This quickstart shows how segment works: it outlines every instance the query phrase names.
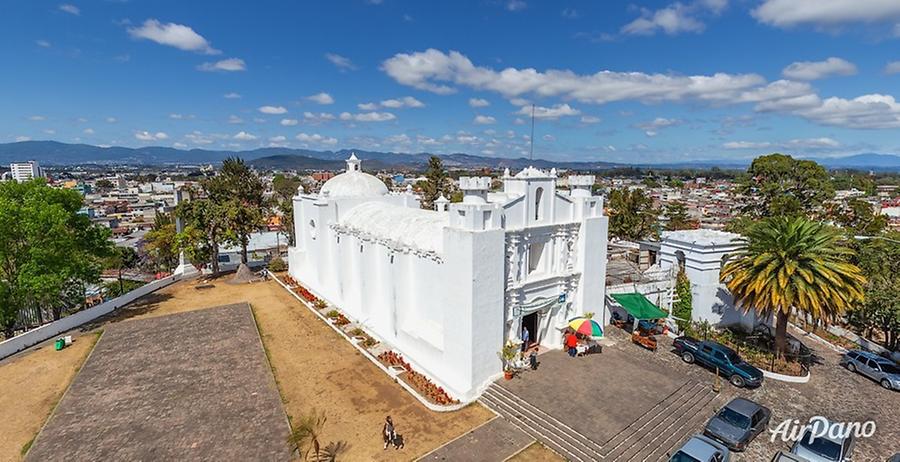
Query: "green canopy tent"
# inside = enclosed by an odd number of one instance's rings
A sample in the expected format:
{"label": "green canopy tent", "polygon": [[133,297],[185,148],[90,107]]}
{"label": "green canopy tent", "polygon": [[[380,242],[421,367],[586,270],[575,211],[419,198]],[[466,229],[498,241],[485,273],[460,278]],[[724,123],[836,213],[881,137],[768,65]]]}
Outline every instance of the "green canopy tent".
{"label": "green canopy tent", "polygon": [[621,294],[610,294],[610,296],[626,310],[630,314],[635,318],[634,324],[634,328],[637,329],[637,323],[642,320],[666,318],[669,315],[654,304],[643,295],[639,293],[625,293]]}

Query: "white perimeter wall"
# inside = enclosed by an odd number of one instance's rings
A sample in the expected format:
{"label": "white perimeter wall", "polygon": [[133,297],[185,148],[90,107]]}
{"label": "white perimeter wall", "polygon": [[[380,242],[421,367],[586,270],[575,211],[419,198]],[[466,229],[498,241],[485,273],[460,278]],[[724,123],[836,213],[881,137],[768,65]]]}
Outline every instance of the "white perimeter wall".
{"label": "white perimeter wall", "polygon": [[177,281],[179,276],[173,275],[152,282],[118,297],[93,307],[83,310],[20,335],[4,341],[0,345],[0,359],[4,358],[24,349],[59,335],[109,313],[143,296],[165,287]]}

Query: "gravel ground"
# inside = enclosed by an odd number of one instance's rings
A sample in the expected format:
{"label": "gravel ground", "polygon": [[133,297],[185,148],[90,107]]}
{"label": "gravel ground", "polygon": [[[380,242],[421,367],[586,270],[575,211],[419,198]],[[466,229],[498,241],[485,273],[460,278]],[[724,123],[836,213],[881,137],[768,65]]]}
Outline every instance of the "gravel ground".
{"label": "gravel ground", "polygon": [[[762,386],[756,389],[737,389],[724,382],[722,392],[751,399],[770,408],[773,414],[769,425],[770,431],[786,419],[796,419],[805,424],[811,417],[820,415],[828,418],[833,422],[864,422],[870,420],[875,422],[877,429],[873,437],[858,439],[853,452],[853,460],[857,462],[882,462],[900,449],[900,392],[886,390],[864,376],[850,372],[839,366],[840,355],[817,340],[803,336],[802,330],[791,331],[818,356],[819,362],[811,368],[811,380],[805,384],[796,384],[767,379]],[[632,348],[635,355],[643,360],[657,362],[660,366],[676,368],[687,374],[714,380],[714,374],[701,367],[683,363],[677,355],[671,353],[671,340],[658,335],[660,346],[656,353],[639,348],[635,345],[622,345],[629,340],[611,327],[610,334],[619,340],[619,345]],[[745,452],[736,454],[732,459],[738,462],[754,462],[767,461],[779,450],[787,451],[790,447],[789,443],[771,440],[771,433],[762,434],[753,441]],[[703,428],[697,428],[699,434]]]}

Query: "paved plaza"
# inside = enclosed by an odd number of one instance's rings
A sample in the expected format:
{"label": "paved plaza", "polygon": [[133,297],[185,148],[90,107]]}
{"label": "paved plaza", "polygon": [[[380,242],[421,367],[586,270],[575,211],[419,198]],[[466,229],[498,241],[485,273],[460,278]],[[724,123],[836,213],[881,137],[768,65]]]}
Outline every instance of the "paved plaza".
{"label": "paved plaza", "polygon": [[108,324],[99,342],[28,453],[27,461],[63,460],[78,461],[113,460],[254,460],[277,461],[289,460],[290,454],[286,441],[289,429],[278,392],[264,353],[250,306],[240,303],[190,312]]}

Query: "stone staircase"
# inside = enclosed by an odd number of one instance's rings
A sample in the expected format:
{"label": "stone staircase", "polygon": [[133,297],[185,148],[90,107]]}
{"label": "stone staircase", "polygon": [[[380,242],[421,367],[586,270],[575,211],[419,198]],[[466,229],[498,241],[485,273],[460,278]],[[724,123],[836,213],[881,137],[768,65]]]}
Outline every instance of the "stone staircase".
{"label": "stone staircase", "polygon": [[611,461],[621,462],[666,461],[666,454],[672,451],[691,435],[701,432],[703,427],[712,414],[714,409],[724,403],[725,397],[713,391],[709,384],[690,380],[685,383],[603,444],[605,458]]}
{"label": "stone staircase", "polygon": [[481,397],[482,403],[502,416],[519,429],[571,461],[577,462],[596,461],[637,462],[666,460],[666,454],[672,451],[692,434],[699,433],[715,409],[726,401],[727,397],[714,392],[709,385],[691,380],[686,382],[603,444],[597,442],[515,395],[498,384],[492,384]]}
{"label": "stone staircase", "polygon": [[482,403],[502,416],[522,431],[569,460],[575,462],[583,462],[600,460],[604,458],[601,446],[586,436],[573,429],[567,425],[518,397],[501,386],[493,383],[484,393],[480,399]]}

